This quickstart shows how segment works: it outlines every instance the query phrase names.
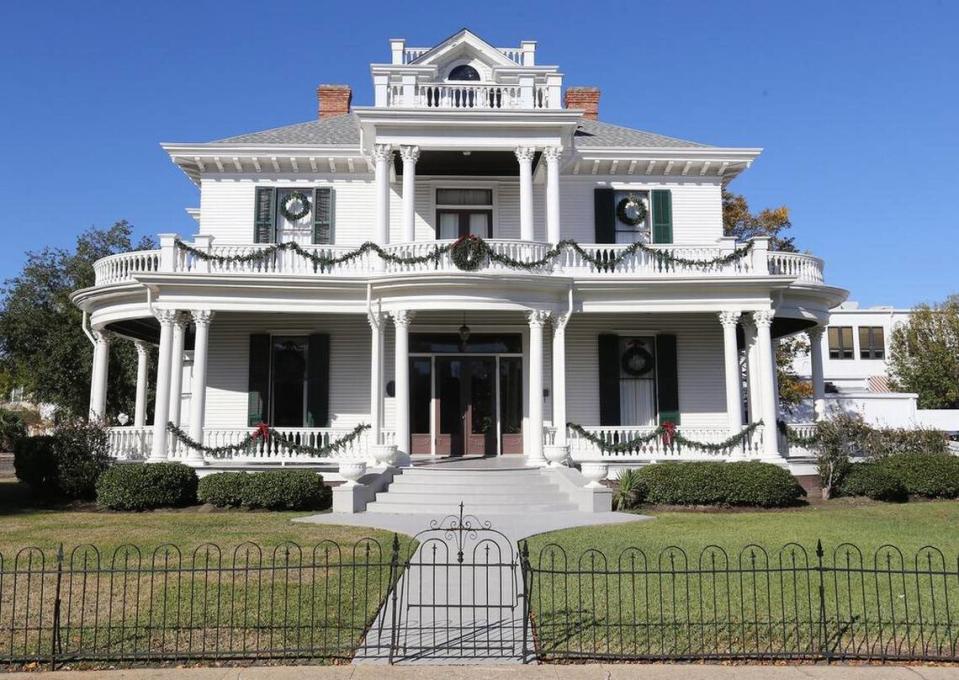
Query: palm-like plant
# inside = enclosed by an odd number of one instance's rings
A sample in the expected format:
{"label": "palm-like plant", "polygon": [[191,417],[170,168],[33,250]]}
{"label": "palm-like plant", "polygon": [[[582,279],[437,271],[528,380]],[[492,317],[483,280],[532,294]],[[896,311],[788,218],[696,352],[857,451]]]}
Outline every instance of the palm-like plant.
{"label": "palm-like plant", "polygon": [[624,510],[636,507],[643,500],[644,492],[643,494],[644,486],[638,469],[627,469],[620,472],[618,479],[618,486],[613,498],[613,505],[616,510]]}

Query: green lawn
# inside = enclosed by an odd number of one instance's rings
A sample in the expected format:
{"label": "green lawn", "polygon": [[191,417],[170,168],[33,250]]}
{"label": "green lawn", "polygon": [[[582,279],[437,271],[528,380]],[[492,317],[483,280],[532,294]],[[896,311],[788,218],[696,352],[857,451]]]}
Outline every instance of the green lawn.
{"label": "green lawn", "polygon": [[[897,506],[841,500],[802,508],[772,512],[651,512],[655,519],[633,524],[565,530],[529,539],[533,578],[532,606],[539,652],[546,659],[622,656],[634,658],[679,657],[700,658],[789,656],[803,658],[959,658],[959,502],[916,502]],[[817,540],[823,541],[825,570],[818,571]],[[938,546],[942,552],[922,549],[925,545]]]}
{"label": "green lawn", "polygon": [[[57,574],[56,548],[62,542],[65,552],[60,589],[60,657],[91,660],[132,659],[145,655],[153,659],[248,657],[350,658],[386,595],[390,579],[391,533],[366,529],[291,523],[309,512],[206,511],[196,508],[138,513],[99,512],[92,504],[51,507],[38,506],[26,489],[12,481],[0,481],[0,660],[24,661],[45,659],[50,653]],[[404,549],[409,538],[400,537]]]}

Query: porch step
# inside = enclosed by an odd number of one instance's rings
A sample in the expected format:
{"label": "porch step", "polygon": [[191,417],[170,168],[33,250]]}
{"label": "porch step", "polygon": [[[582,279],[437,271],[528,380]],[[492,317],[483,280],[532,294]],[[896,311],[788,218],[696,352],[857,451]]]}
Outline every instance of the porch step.
{"label": "porch step", "polygon": [[376,500],[367,507],[367,512],[384,513],[418,513],[445,515],[456,512],[460,503],[464,503],[465,511],[470,514],[507,514],[527,512],[558,512],[575,510],[576,506],[566,494],[539,470],[527,468],[484,470],[443,470],[428,468],[406,468],[394,479],[388,490],[377,494]]}

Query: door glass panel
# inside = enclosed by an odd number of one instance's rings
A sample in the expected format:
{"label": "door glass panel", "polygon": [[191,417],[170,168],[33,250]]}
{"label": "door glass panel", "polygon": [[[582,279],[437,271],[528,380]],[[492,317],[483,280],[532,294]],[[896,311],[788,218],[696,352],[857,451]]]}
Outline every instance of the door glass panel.
{"label": "door glass panel", "polygon": [[494,359],[472,359],[470,363],[471,430],[475,434],[491,434],[495,429],[495,405],[494,392],[495,386]]}
{"label": "door glass panel", "polygon": [[437,390],[440,402],[440,419],[439,428],[441,434],[457,434],[462,433],[464,409],[461,399],[461,387],[462,361],[454,359],[437,360]]}
{"label": "door glass panel", "polygon": [[430,434],[430,410],[432,401],[431,390],[432,371],[430,358],[416,357],[411,359],[410,382],[410,416],[411,434]]}
{"label": "door glass panel", "polygon": [[522,377],[522,361],[520,357],[500,357],[500,417],[502,434],[521,434],[522,422],[522,396],[523,392]]}
{"label": "door glass panel", "polygon": [[504,334],[472,333],[465,346],[457,334],[447,333],[412,333],[410,341],[412,352],[437,354],[462,353],[488,354],[495,353],[522,353],[522,336],[518,334]]}
{"label": "door glass panel", "polygon": [[439,239],[455,239],[459,237],[459,214],[455,213],[439,213],[440,224]]}
{"label": "door glass panel", "polygon": [[303,427],[305,418],[305,392],[307,376],[307,358],[308,340],[304,337],[275,337],[273,341],[272,358],[272,394],[273,412],[272,425],[280,427]]}
{"label": "door glass panel", "polygon": [[470,234],[484,238],[489,237],[489,215],[486,213],[469,213],[469,226]]}

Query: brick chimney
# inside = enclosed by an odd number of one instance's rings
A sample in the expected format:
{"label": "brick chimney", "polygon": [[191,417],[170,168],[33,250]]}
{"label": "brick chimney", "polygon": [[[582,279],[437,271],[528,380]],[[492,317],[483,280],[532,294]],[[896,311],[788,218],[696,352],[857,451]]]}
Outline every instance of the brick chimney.
{"label": "brick chimney", "polygon": [[322,84],[317,87],[316,91],[318,110],[318,119],[324,119],[349,113],[351,109],[351,103],[352,93],[350,85],[334,84]]}
{"label": "brick chimney", "polygon": [[582,109],[584,112],[583,117],[586,119],[597,120],[599,111],[599,103],[601,92],[599,88],[595,87],[568,87],[565,94],[565,100],[564,104],[567,109]]}

